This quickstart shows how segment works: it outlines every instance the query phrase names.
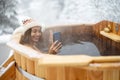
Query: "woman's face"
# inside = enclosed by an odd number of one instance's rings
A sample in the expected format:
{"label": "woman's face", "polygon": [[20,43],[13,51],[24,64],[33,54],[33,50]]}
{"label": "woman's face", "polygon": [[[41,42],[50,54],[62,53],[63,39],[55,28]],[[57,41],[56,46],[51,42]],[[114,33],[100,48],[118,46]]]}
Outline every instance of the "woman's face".
{"label": "woman's face", "polygon": [[41,27],[37,26],[33,27],[32,26],[31,33],[31,38],[32,42],[38,42],[42,34],[41,29]]}

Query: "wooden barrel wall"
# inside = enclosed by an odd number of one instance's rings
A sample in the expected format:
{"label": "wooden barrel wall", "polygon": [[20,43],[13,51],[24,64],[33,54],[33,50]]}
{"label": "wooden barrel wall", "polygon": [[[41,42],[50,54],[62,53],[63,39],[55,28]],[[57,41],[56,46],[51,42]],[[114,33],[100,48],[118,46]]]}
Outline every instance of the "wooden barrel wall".
{"label": "wooden barrel wall", "polygon": [[[96,62],[89,62],[89,65],[83,66],[65,66],[65,64],[60,66],[56,65],[56,64],[52,66],[41,66],[40,61],[42,62],[46,56],[51,57],[49,56],[44,54],[44,56],[40,58],[31,58],[31,57],[27,55],[26,50],[30,53],[35,53],[35,51],[23,46],[24,45],[20,46],[19,47],[17,43],[16,45],[10,44],[14,46],[10,46],[15,50],[14,57],[16,62],[18,66],[27,72],[31,74],[41,78],[45,78],[45,80],[120,80],[120,60],[108,62],[101,62],[102,63]],[[102,21],[98,23],[91,25],[84,25],[86,24],[81,25],[59,26],[46,29],[46,30],[43,34],[43,35],[47,35],[43,38],[45,39],[46,42],[45,47],[47,43],[48,44],[49,44],[49,40],[48,39],[49,35],[49,31],[52,30],[53,32],[58,31],[60,31],[62,35],[64,45],[70,42],[84,41],[88,41],[92,42],[97,46],[101,53],[101,55],[119,55],[120,53],[120,43],[113,41],[101,35],[100,32],[105,27],[109,24],[111,24],[112,28],[112,32],[116,34],[120,35],[120,29],[117,33],[115,30],[115,26],[113,26],[117,24],[112,22],[106,21]],[[16,80],[28,80],[27,78],[16,69]],[[76,59],[77,62],[78,60],[77,58],[72,56],[72,58],[68,60],[64,60],[63,61],[62,56],[60,61],[63,62],[68,61],[69,64],[69,60]],[[79,56],[79,60],[83,61],[88,59],[88,57],[85,57],[85,59],[81,59]],[[107,56],[103,58],[105,59],[109,56]],[[73,63],[72,65],[77,65]],[[52,58],[49,59],[53,59],[53,56]],[[95,58],[94,56],[92,59]],[[57,61],[56,57],[55,58]],[[54,59],[53,62],[55,61]],[[76,63],[79,64],[81,63]],[[46,37],[46,40],[45,38]],[[116,59],[116,56],[115,57]]]}
{"label": "wooden barrel wall", "polygon": [[118,42],[116,42],[106,37],[101,35],[100,32],[101,31],[106,27],[109,25],[111,26],[111,32],[116,33],[114,34],[120,35],[120,24],[117,25],[119,25],[119,29],[118,33],[115,29],[115,28],[117,24],[117,23],[112,22],[108,21],[102,21],[94,25],[93,26],[93,33],[94,37],[93,38],[93,43],[94,41],[96,45],[101,53],[101,55],[120,55],[120,43]]}

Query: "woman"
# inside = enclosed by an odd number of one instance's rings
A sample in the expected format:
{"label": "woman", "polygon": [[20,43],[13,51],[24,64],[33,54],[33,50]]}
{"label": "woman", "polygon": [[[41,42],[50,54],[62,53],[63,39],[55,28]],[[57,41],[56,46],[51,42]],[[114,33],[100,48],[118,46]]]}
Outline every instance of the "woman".
{"label": "woman", "polygon": [[[38,23],[34,20],[32,19],[28,19],[23,21],[23,26],[22,26],[15,30],[14,34],[18,33],[22,33],[21,36],[21,37],[19,42],[24,45],[32,48],[33,49],[38,51],[41,52],[41,50],[39,50],[37,46],[38,45],[38,41],[39,43],[42,38],[42,29],[41,31],[42,27],[38,24],[40,23]],[[53,42],[48,51],[49,54],[57,54],[57,53],[61,47],[62,47],[61,42],[56,41],[54,42]]]}

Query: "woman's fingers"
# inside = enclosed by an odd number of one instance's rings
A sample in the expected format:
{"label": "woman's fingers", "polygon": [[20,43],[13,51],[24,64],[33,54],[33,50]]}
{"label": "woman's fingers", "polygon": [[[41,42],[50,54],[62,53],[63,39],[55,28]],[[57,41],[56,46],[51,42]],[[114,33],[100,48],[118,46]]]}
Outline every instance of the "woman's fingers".
{"label": "woman's fingers", "polygon": [[56,42],[52,43],[51,47],[49,48],[53,49],[55,46],[56,44],[57,46],[58,41],[54,41]]}
{"label": "woman's fingers", "polygon": [[[56,41],[51,45],[50,50],[50,52],[53,52],[57,53],[62,46],[61,42]],[[55,53],[53,53],[53,54],[54,54]]]}
{"label": "woman's fingers", "polygon": [[53,50],[55,50],[57,52],[62,46],[61,42],[60,42],[55,46],[54,46]]}
{"label": "woman's fingers", "polygon": [[58,43],[58,44],[54,46],[53,50],[56,52],[60,51],[59,50],[62,46],[61,42]]}
{"label": "woman's fingers", "polygon": [[52,49],[62,44],[60,43],[62,42],[58,42],[58,40],[56,41],[51,45],[51,49]]}
{"label": "woman's fingers", "polygon": [[63,46],[62,45],[58,46],[55,50],[55,52],[56,52],[60,51],[58,50]]}

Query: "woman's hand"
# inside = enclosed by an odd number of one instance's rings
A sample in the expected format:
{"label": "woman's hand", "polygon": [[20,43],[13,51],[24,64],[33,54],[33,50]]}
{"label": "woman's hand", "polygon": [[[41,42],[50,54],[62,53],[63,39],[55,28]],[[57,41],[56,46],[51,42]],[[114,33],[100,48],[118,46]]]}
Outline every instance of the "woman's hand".
{"label": "woman's hand", "polygon": [[61,42],[57,41],[56,41],[54,42],[53,42],[51,46],[50,45],[49,54],[57,54],[57,53],[62,46]]}

